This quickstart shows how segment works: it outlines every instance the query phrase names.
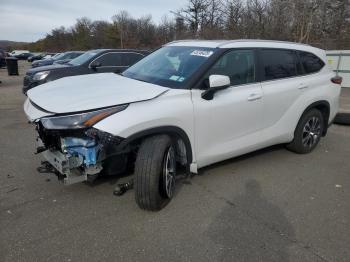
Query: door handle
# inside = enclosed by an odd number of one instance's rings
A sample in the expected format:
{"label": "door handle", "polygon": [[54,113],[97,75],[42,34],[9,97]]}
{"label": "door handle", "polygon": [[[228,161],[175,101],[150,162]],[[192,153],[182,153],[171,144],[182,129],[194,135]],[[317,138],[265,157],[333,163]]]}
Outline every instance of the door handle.
{"label": "door handle", "polygon": [[252,94],[250,95],[249,95],[247,100],[250,101],[254,101],[258,100],[262,98],[262,95],[260,94]]}
{"label": "door handle", "polygon": [[299,89],[301,90],[304,89],[308,88],[309,86],[305,84],[300,84],[298,88]]}

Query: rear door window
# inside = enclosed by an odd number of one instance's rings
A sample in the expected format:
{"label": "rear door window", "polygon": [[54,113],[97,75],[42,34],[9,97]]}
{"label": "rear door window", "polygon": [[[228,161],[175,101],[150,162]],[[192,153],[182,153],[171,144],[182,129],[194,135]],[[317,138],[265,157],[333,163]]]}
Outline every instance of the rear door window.
{"label": "rear door window", "polygon": [[299,55],[301,63],[304,69],[304,72],[307,74],[315,73],[319,71],[323,68],[325,64],[320,58],[315,55],[311,53],[299,51]]}
{"label": "rear door window", "polygon": [[112,67],[123,66],[122,60],[121,53],[106,53],[94,61],[101,63],[101,66],[108,67]]}
{"label": "rear door window", "polygon": [[296,52],[292,50],[267,49],[260,51],[260,61],[262,68],[262,74],[264,80],[271,80],[280,79],[297,76],[298,75],[297,64],[297,59]]}

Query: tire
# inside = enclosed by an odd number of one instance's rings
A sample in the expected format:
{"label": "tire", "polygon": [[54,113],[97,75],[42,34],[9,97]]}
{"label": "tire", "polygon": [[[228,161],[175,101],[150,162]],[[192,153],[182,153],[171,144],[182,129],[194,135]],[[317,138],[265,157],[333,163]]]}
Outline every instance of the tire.
{"label": "tire", "polygon": [[346,125],[350,125],[350,113],[338,113],[335,118],[334,121],[335,124]]}
{"label": "tire", "polygon": [[294,133],[294,138],[292,142],[286,146],[289,150],[299,154],[306,154],[312,152],[318,144],[320,140],[323,133],[325,127],[324,123],[324,119],[322,114],[319,110],[315,109],[311,109],[303,115],[299,121]]}
{"label": "tire", "polygon": [[[166,135],[158,135],[145,139],[140,146],[136,159],[135,166],[135,198],[136,202],[141,209],[153,211],[158,211],[167,205],[173,196],[175,187],[176,169],[175,147],[170,137]],[[169,187],[165,187],[167,183]]]}

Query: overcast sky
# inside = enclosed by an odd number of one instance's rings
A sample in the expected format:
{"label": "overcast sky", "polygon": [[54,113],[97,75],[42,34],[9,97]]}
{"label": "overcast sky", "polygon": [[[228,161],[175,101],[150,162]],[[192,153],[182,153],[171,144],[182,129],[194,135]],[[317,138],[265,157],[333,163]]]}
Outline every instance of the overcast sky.
{"label": "overcast sky", "polygon": [[61,26],[70,27],[75,23],[76,19],[84,16],[94,20],[106,20],[111,21],[112,16],[122,10],[128,11],[130,15],[136,18],[144,15],[151,14],[154,21],[158,23],[165,14],[171,17],[170,10],[177,10],[186,5],[187,0],[94,0],[0,0],[0,40],[24,41],[28,42],[35,41],[42,38],[54,28]]}

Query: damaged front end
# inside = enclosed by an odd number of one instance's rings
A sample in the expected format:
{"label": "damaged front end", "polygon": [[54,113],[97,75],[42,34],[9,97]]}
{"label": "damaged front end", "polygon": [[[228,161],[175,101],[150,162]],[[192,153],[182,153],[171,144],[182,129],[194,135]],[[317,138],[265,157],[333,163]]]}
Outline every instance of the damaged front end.
{"label": "damaged front end", "polygon": [[[94,128],[92,126],[99,121],[112,114],[120,111],[126,108],[126,106],[121,106],[110,108],[97,111],[71,115],[45,117],[35,121],[36,129],[38,134],[37,141],[38,142],[37,153],[41,153],[48,163],[55,169],[55,173],[62,177],[65,184],[72,184],[88,180],[92,177],[96,177],[103,170],[110,171],[108,166],[109,162],[119,163],[118,167],[119,171],[123,171],[124,167],[120,165],[126,162],[118,160],[126,158],[119,151],[118,146],[124,139]],[[113,172],[118,173],[118,169]]]}

